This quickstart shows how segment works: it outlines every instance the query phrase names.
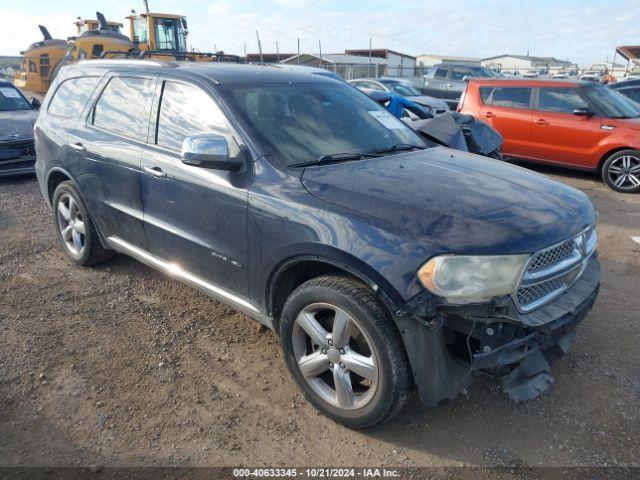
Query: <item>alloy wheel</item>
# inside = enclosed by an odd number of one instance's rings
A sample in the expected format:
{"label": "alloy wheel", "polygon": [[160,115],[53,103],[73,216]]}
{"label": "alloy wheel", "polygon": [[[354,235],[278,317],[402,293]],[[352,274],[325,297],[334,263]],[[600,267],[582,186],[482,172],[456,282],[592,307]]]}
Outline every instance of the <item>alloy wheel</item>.
{"label": "alloy wheel", "polygon": [[607,174],[610,181],[613,185],[622,190],[628,190],[640,187],[640,158],[633,155],[624,155],[612,161],[608,169]]}
{"label": "alloy wheel", "polygon": [[308,306],[299,313],[294,323],[292,339],[295,358],[299,369],[309,386],[322,400],[335,407],[350,410],[364,407],[372,400],[378,387],[379,365],[371,342],[357,320],[340,308],[326,303],[316,303]]}
{"label": "alloy wheel", "polygon": [[77,201],[69,194],[65,193],[59,197],[57,208],[57,217],[59,229],[66,248],[75,256],[80,257],[83,253],[85,248],[86,234],[85,225]]}

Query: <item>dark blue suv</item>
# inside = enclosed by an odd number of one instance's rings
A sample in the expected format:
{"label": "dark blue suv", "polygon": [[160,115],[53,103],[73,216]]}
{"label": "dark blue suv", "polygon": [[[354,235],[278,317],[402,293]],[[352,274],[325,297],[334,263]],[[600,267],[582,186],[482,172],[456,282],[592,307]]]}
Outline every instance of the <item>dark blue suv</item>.
{"label": "dark blue suv", "polygon": [[591,308],[599,287],[594,205],[583,193],[519,167],[425,143],[414,131],[353,87],[329,78],[264,66],[99,60],[63,68],[50,89],[36,124],[37,173],[43,194],[52,206],[56,234],[69,259],[82,266],[107,260],[113,251],[125,253],[237,308],[280,334],[286,366],[311,403],[330,418],[352,427],[368,427],[392,417],[416,388],[424,405],[434,406],[458,395],[478,373],[501,376],[505,392],[516,401],[536,397],[553,383],[549,366],[569,347],[577,325]]}

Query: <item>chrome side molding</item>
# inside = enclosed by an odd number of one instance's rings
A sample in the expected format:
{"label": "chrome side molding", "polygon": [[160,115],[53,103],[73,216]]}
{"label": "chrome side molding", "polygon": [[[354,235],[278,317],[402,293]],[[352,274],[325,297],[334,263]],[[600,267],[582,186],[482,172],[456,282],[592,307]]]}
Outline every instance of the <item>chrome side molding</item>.
{"label": "chrome side molding", "polygon": [[108,236],[107,241],[111,247],[115,250],[128,255],[145,264],[159,270],[168,275],[176,278],[199,290],[209,296],[225,303],[263,324],[272,330],[274,329],[274,323],[272,318],[265,314],[261,313],[258,308],[246,300],[215,285],[183,269],[178,265],[165,260],[116,236]]}

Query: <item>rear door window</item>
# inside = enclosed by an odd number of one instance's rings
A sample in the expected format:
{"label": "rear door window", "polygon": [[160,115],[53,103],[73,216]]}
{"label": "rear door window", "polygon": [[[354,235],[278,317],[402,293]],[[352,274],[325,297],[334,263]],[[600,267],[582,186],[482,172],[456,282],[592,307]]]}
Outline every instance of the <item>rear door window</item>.
{"label": "rear door window", "polygon": [[79,77],[66,80],[60,84],[48,105],[47,112],[54,115],[67,118],[71,118],[80,114],[98,82],[99,77]]}
{"label": "rear door window", "polygon": [[436,68],[434,76],[435,79],[438,79],[445,80],[447,76],[447,69],[443,68]]}
{"label": "rear door window", "polygon": [[149,116],[150,101],[154,92],[155,79],[151,78],[113,77],[104,89],[94,108],[93,117],[93,125],[121,136],[132,138],[141,141],[146,141]]}
{"label": "rear door window", "polygon": [[573,88],[544,87],[540,89],[539,110],[563,113],[573,113],[574,110],[579,109],[587,109],[589,104],[580,96],[577,90]]}
{"label": "rear door window", "polygon": [[231,130],[224,114],[210,95],[196,86],[172,81],[166,81],[163,87],[158,116],[156,143],[160,146],[176,151],[180,151],[185,138],[192,135],[204,133],[209,133],[221,135],[227,139],[231,156],[236,156],[239,152],[239,147],[233,138]]}
{"label": "rear door window", "polygon": [[489,99],[488,104],[495,106],[513,108],[526,109],[530,108],[530,104],[532,92],[532,88],[516,87],[496,87]]}

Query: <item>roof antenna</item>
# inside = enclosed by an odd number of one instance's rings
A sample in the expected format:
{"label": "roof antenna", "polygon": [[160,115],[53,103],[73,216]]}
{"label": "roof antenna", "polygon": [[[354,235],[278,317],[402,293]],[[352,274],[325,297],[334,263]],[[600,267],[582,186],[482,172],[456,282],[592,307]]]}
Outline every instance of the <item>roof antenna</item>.
{"label": "roof antenna", "polygon": [[144,0],[144,4],[146,13],[148,14],[149,12],[148,0]]}
{"label": "roof antenna", "polygon": [[99,24],[99,30],[108,30],[108,25],[106,19],[102,13],[98,12],[96,12],[96,14]]}
{"label": "roof antenna", "polygon": [[260,59],[260,63],[264,65],[264,61],[262,52],[262,48],[258,30],[256,30],[256,34],[259,52]]}
{"label": "roof antenna", "polygon": [[48,30],[45,26],[41,25],[39,25],[39,28],[44,38],[44,40],[51,40],[52,38]]}

